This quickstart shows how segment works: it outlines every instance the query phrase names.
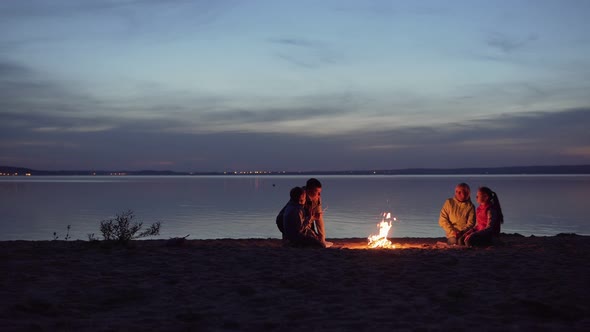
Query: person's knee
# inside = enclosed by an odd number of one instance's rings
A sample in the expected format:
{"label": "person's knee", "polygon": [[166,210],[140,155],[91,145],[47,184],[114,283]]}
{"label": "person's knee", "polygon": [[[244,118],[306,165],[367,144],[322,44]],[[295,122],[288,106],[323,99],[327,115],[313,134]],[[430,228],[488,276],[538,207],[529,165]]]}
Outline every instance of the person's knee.
{"label": "person's knee", "polygon": [[469,237],[465,243],[467,246],[474,247],[485,247],[493,245],[492,240],[490,237],[474,235],[474,236]]}
{"label": "person's knee", "polygon": [[467,245],[466,240],[467,239],[463,236],[462,236],[457,239],[457,244],[462,246],[466,246]]}
{"label": "person's knee", "polygon": [[451,237],[447,238],[447,243],[450,245],[456,245],[457,243],[457,238],[455,237]]}

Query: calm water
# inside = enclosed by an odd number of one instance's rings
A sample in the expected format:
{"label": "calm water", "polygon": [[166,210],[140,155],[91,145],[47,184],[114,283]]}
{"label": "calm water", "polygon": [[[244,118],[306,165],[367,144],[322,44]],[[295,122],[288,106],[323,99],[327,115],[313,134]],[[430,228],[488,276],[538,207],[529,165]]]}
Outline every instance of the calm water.
{"label": "calm water", "polygon": [[[287,201],[290,188],[304,184],[309,176],[213,177],[182,176],[178,177],[90,177],[0,177],[0,240],[51,240],[55,231],[62,239],[69,224],[71,238],[86,240],[91,232],[99,237],[99,222],[125,210],[134,210],[137,220],[149,224],[162,221],[161,238],[190,235],[189,239],[238,238],[279,238],[274,220],[277,213]],[[438,225],[438,215],[444,200],[453,194],[455,183],[468,182],[473,189],[486,184],[499,194],[506,220],[501,231],[526,235],[553,235],[564,232],[590,235],[590,203],[590,176],[461,176],[321,176],[317,178],[323,183],[323,205],[328,208],[325,213],[326,227],[329,238],[366,237],[377,232],[377,224],[381,212],[391,212],[398,220],[394,225],[391,237],[439,237],[444,236]]]}

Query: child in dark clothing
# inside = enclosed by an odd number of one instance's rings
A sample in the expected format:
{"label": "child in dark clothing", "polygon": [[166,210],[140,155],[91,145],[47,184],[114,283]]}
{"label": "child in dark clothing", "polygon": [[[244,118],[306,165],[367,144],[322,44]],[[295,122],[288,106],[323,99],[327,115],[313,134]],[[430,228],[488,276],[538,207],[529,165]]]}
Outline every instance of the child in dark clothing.
{"label": "child in dark clothing", "polygon": [[290,192],[290,200],[286,206],[284,211],[283,222],[284,235],[289,244],[294,246],[311,247],[320,247],[324,249],[325,245],[322,240],[321,236],[314,231],[312,222],[309,216],[307,216],[304,205],[306,201],[306,193],[304,189],[300,187],[293,187]]}
{"label": "child in dark clothing", "polygon": [[476,198],[479,205],[476,210],[476,226],[465,234],[462,238],[467,246],[488,246],[493,244],[493,239],[500,235],[500,226],[504,219],[498,196],[494,191],[487,187],[479,187]]}

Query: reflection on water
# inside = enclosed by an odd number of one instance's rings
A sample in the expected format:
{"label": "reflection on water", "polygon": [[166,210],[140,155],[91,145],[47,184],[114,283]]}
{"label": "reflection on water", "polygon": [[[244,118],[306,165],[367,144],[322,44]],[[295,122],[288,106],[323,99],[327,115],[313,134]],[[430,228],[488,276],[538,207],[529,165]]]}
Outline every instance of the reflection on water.
{"label": "reflection on water", "polygon": [[[277,213],[287,201],[290,188],[306,184],[307,176],[136,176],[114,177],[83,176],[79,177],[33,177],[0,177],[0,240],[26,239],[31,240],[51,240],[54,232],[65,234],[67,225],[72,225],[70,234],[75,239],[87,239],[87,234],[98,234],[98,222],[130,209],[135,212],[137,219],[147,224],[157,221],[163,222],[161,238],[190,235],[189,239],[222,238],[279,238],[274,220]],[[590,234],[590,225],[584,218],[589,212],[585,199],[590,195],[590,176],[317,176],[323,184],[322,198],[324,206],[330,206],[324,215],[329,238],[366,237],[374,232],[382,211],[391,212],[397,219],[390,233],[391,237],[440,237],[444,235],[438,225],[438,215],[444,200],[452,195],[456,182],[466,182],[471,184],[473,201],[476,188],[483,185],[489,186],[499,194],[506,220],[502,231],[510,233],[516,232],[526,235],[554,235],[558,233]]]}

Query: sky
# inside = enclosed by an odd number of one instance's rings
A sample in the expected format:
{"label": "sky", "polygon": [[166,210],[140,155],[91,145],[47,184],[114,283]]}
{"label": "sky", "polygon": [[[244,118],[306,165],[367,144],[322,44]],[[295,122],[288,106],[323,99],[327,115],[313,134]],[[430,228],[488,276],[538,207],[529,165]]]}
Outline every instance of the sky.
{"label": "sky", "polygon": [[364,170],[590,164],[590,19],[590,0],[347,1],[343,0],[258,1],[112,0],[9,0],[0,2],[0,165],[53,170],[295,171]]}

